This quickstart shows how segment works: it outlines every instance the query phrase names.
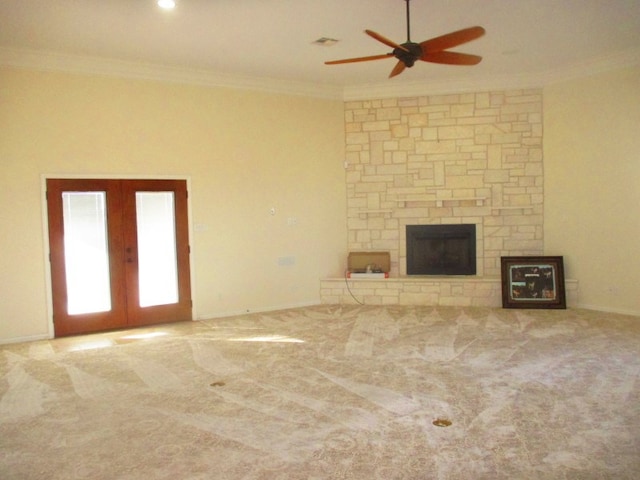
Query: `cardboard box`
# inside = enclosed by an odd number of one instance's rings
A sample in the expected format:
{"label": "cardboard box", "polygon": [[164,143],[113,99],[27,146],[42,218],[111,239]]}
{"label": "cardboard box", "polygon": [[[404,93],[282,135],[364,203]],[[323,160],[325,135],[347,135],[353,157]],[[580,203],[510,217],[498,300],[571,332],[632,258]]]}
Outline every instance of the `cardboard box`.
{"label": "cardboard box", "polygon": [[388,273],[390,270],[390,252],[350,252],[348,255],[348,264],[347,271],[355,273]]}

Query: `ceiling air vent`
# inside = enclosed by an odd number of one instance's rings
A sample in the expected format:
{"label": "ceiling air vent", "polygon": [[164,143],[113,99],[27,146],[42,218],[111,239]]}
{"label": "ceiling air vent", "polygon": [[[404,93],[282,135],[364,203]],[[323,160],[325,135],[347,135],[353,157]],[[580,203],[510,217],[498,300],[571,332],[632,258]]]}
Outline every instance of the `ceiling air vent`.
{"label": "ceiling air vent", "polygon": [[322,46],[332,46],[339,42],[338,41],[338,40],[333,38],[327,37],[322,37],[311,43]]}

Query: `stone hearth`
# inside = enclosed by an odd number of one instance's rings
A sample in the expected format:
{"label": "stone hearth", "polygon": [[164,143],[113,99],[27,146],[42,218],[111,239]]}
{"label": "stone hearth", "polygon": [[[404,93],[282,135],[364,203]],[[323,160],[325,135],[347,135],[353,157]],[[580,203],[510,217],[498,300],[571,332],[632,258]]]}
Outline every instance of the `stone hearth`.
{"label": "stone hearth", "polygon": [[[362,303],[368,305],[422,305],[455,306],[475,306],[498,307],[502,306],[501,282],[500,278],[458,277],[418,277],[406,278],[370,279],[351,279],[337,278],[325,279],[321,281],[321,303],[326,304],[351,304]],[[565,290],[567,306],[571,307],[577,305],[578,284],[576,280],[566,279],[565,284]]]}

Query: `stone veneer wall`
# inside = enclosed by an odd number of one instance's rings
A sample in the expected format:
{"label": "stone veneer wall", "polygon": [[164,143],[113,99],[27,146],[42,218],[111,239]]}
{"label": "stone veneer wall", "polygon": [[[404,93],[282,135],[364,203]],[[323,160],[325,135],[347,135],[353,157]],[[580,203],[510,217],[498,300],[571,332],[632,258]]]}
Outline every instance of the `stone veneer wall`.
{"label": "stone veneer wall", "polygon": [[539,255],[543,253],[543,215],[542,90],[535,89],[485,92],[346,102],[345,107],[347,189],[348,201],[348,251],[389,251],[391,256],[391,277],[401,278],[406,275],[405,225],[412,224],[474,223],[477,230],[477,277],[500,277],[500,255]]}

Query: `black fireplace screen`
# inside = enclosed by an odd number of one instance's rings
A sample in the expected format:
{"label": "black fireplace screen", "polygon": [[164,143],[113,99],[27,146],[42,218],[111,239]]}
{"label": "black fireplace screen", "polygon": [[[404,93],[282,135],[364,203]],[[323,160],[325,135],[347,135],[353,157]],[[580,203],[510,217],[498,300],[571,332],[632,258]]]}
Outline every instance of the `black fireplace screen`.
{"label": "black fireplace screen", "polygon": [[406,225],[407,269],[407,275],[476,275],[476,227],[472,224],[452,224],[450,225]]}

